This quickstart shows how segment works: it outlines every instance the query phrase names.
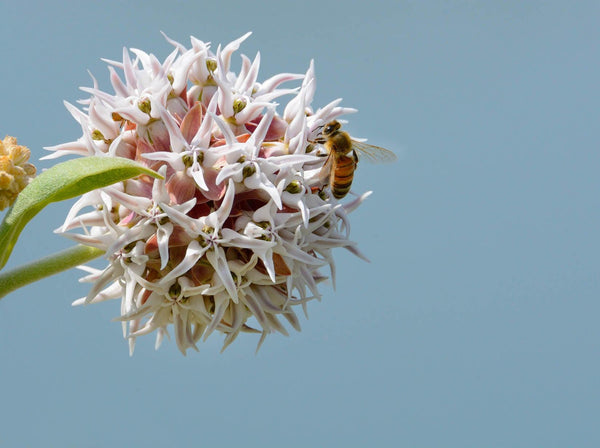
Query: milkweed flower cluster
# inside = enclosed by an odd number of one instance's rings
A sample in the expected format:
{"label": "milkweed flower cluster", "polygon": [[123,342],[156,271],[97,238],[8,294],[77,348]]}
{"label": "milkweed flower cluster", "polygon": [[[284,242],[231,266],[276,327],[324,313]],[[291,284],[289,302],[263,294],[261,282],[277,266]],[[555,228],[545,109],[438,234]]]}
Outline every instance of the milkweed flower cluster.
{"label": "milkweed flower cluster", "polygon": [[19,194],[29,183],[36,173],[36,169],[34,165],[28,162],[30,155],[30,151],[27,147],[17,144],[17,140],[15,137],[7,136],[2,140],[0,140],[0,211],[13,204]]}
{"label": "milkweed flower cluster", "polygon": [[[104,270],[82,267],[88,274],[82,281],[94,283],[88,295],[73,304],[93,303],[120,298],[123,330],[133,352],[136,337],[155,332],[157,349],[172,323],[178,348],[184,353],[215,331],[224,333],[224,349],[242,332],[260,333],[259,346],[270,332],[287,333],[282,318],[299,331],[300,326],[295,309],[320,296],[318,284],[328,277],[320,271],[328,268],[333,281],[335,272],[332,250],[341,246],[361,257],[350,237],[347,214],[359,205],[367,194],[342,203],[329,195],[320,172],[325,160],[322,146],[314,144],[324,123],[355,110],[339,106],[339,99],[315,111],[310,107],[316,87],[312,61],[305,74],[279,74],[258,82],[260,53],[252,61],[242,54],[239,74],[231,70],[231,58],[249,33],[212,53],[210,45],[192,37],[190,49],[167,38],[176,49],[161,63],[155,56],[136,49],[124,50],[122,62],[108,61],[113,94],[100,90],[95,79],[91,88],[81,88],[91,96],[81,101],[82,109],[64,103],[84,132],[78,140],[52,147],[50,158],[66,155],[120,157],[130,158],[159,172],[163,179],[141,177],[87,193],[73,205],[63,225],[57,231],[79,242],[105,250],[109,264]],[[280,113],[274,99],[289,98]],[[295,81],[297,87],[281,87]]]}

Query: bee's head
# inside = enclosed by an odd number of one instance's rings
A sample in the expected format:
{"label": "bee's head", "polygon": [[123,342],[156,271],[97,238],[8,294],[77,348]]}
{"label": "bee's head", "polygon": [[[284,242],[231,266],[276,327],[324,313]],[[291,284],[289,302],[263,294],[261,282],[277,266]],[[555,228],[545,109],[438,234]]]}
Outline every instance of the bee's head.
{"label": "bee's head", "polygon": [[322,131],[322,134],[327,137],[327,136],[331,136],[333,134],[341,128],[341,124],[336,120],[334,120],[325,125],[325,126]]}

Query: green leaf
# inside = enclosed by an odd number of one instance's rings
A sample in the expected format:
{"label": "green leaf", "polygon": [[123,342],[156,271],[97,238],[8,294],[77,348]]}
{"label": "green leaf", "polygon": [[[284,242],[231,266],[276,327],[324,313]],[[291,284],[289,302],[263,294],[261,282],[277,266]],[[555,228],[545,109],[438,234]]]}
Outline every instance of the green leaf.
{"label": "green leaf", "polygon": [[21,192],[0,226],[0,269],[5,265],[24,226],[40,211],[51,202],[56,202],[72,198],[93,190],[144,174],[159,178],[157,173],[128,159],[113,157],[85,157],[67,161],[56,165],[39,175]]}

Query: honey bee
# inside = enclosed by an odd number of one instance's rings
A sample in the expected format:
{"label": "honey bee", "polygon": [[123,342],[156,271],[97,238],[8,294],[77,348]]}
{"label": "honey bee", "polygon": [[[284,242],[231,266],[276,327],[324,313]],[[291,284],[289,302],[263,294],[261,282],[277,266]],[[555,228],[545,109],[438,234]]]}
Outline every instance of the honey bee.
{"label": "honey bee", "polygon": [[346,132],[341,130],[341,124],[335,120],[326,124],[323,128],[320,135],[316,142],[324,145],[328,153],[328,157],[321,171],[321,177],[329,176],[329,184],[332,194],[336,199],[340,199],[347,195],[351,187],[358,160],[358,154],[370,161],[376,163],[386,163],[396,161],[396,155],[392,152],[386,149],[351,139],[350,135]]}

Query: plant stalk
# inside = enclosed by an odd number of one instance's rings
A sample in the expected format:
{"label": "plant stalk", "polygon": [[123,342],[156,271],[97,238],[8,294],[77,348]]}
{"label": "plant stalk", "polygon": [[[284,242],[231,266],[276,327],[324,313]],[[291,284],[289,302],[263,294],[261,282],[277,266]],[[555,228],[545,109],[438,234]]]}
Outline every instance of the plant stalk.
{"label": "plant stalk", "polygon": [[77,266],[87,262],[104,254],[102,250],[88,246],[78,245],[73,247],[42,258],[38,260],[18,267],[8,271],[0,273],[0,299],[15,290],[34,282]]}

